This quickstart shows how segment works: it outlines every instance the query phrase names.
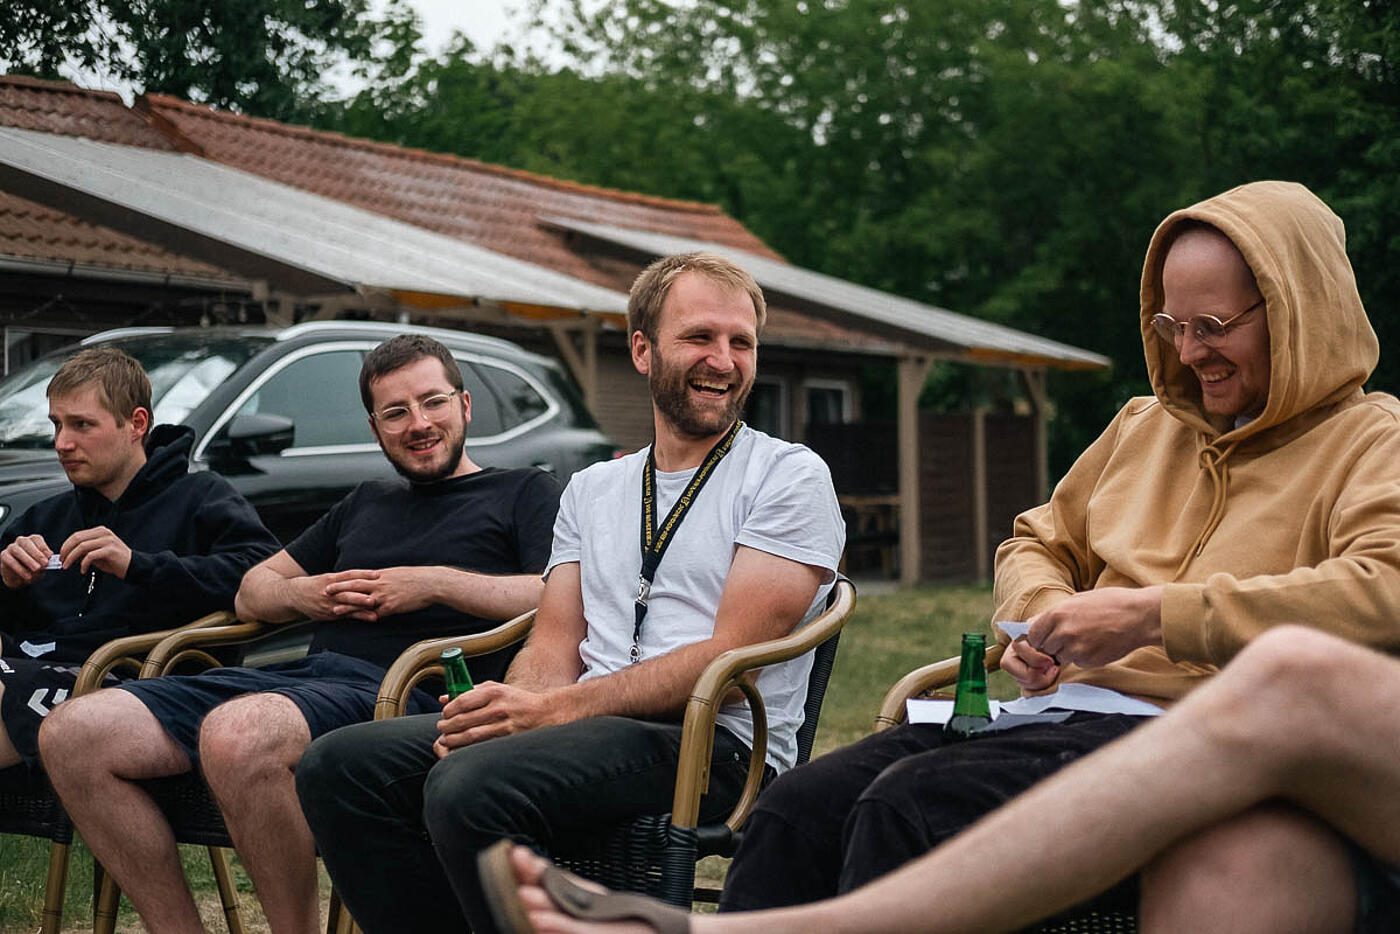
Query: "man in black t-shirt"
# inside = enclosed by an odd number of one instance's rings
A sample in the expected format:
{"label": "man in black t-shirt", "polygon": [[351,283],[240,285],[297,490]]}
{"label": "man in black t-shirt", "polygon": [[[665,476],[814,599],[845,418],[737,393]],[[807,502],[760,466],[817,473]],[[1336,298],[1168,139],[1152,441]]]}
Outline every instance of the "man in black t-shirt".
{"label": "man in black t-shirt", "polygon": [[[423,638],[482,630],[537,605],[560,493],[558,482],[541,470],[481,469],[462,449],[471,409],[458,366],[445,346],[427,337],[406,334],[386,342],[366,356],[359,382],[371,429],[388,459],[408,483],[373,481],[361,485],[291,544],[247,573],[235,601],[240,618],[278,622],[310,617],[315,631],[307,659],[256,669],[217,669],[203,674],[135,682],[73,701],[41,731],[40,747],[52,780],[81,834],[153,931],[201,929],[164,817],[136,781],[199,768],[213,792],[274,932],[314,932],[319,926],[314,847],[292,784],[295,767],[310,740],[342,725],[371,719],[383,670],[406,647]],[[488,657],[474,671],[482,679],[501,677],[507,659]],[[418,690],[410,705],[413,713],[439,710],[434,698]]]}

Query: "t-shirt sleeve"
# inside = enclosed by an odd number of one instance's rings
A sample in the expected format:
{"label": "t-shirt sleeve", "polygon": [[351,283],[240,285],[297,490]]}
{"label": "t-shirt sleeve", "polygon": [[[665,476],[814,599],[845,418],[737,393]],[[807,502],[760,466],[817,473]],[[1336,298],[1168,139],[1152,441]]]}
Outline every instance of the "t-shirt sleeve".
{"label": "t-shirt sleeve", "polygon": [[545,571],[546,577],[555,566],[581,560],[582,551],[581,538],[578,522],[578,505],[580,500],[584,474],[580,472],[573,477],[563,491],[553,529],[551,553]]}
{"label": "t-shirt sleeve", "polygon": [[519,567],[524,572],[540,572],[545,568],[550,557],[553,531],[560,505],[561,489],[558,480],[552,475],[542,470],[536,470],[522,485],[515,500],[514,521],[516,530]]}
{"label": "t-shirt sleeve", "polygon": [[356,488],[288,545],[285,550],[309,576],[334,571],[339,549],[338,543],[342,524],[361,488]]}
{"label": "t-shirt sleeve", "polygon": [[738,544],[826,570],[826,582],[834,579],[845,541],[845,528],[827,465],[811,450],[801,446],[794,446],[779,455],[768,471],[736,538]]}

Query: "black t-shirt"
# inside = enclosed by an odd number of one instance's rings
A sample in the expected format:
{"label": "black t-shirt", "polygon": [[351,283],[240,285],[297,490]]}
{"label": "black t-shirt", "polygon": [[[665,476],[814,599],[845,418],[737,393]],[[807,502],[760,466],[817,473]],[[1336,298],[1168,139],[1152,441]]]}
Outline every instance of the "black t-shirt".
{"label": "black t-shirt", "polygon": [[[503,575],[542,572],[550,554],[553,526],[561,491],[554,477],[540,469],[489,469],[431,484],[410,484],[405,481],[370,481],[360,485],[285,549],[309,575],[352,569],[447,565],[479,573]],[[388,667],[407,647],[423,639],[478,632],[494,627],[499,622],[465,614],[443,604],[373,622],[346,619],[316,622],[311,651],[336,651]],[[471,661],[472,674],[480,680],[500,680],[513,650]]]}

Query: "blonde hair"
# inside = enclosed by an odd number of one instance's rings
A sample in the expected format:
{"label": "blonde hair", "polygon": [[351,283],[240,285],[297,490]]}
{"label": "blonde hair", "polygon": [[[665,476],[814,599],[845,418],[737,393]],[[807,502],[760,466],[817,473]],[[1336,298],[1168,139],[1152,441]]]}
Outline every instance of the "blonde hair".
{"label": "blonde hair", "polygon": [[751,275],[733,262],[712,253],[696,252],[668,256],[658,259],[641,272],[631,287],[627,313],[629,334],[639,331],[650,341],[655,340],[662,307],[676,279],[683,273],[694,272],[720,285],[745,291],[752,301],[756,316],[756,330],[761,332],[766,319],[766,305],[762,291]]}

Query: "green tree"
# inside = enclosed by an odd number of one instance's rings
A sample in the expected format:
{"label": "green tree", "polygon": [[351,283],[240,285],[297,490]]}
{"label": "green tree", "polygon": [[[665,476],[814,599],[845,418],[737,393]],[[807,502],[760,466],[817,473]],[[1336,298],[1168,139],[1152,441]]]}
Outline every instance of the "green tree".
{"label": "green tree", "polygon": [[107,73],[147,91],[163,92],[252,114],[280,119],[302,119],[333,93],[324,76],[335,67],[364,67],[374,62],[379,44],[402,48],[407,31],[416,35],[415,15],[398,0],[392,0],[382,17],[369,16],[367,0],[24,0],[9,0],[0,6],[0,69],[55,78],[64,64]]}

